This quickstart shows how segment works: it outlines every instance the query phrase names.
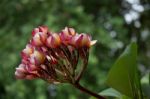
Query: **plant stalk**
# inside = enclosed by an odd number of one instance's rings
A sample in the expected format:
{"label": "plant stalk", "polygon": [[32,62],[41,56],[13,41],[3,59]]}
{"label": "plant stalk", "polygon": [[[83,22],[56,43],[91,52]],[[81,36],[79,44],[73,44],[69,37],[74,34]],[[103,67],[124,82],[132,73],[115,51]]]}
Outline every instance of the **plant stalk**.
{"label": "plant stalk", "polygon": [[106,99],[106,98],[100,95],[89,90],[85,88],[78,83],[76,83],[72,85],[77,88],[81,91],[90,95],[98,99]]}

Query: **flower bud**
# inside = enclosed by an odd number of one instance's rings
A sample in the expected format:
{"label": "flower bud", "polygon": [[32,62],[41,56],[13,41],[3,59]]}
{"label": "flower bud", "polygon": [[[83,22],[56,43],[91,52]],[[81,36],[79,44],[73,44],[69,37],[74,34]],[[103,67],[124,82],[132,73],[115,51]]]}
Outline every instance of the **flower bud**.
{"label": "flower bud", "polygon": [[32,55],[33,51],[33,46],[31,44],[27,44],[25,49],[23,49],[23,51],[21,53],[22,57],[25,57],[23,58],[28,57],[29,57],[31,53]]}
{"label": "flower bud", "polygon": [[25,78],[27,70],[26,72],[25,67],[25,65],[24,64],[20,64],[18,68],[16,68],[16,70],[15,74],[16,78],[23,79]]}
{"label": "flower bud", "polygon": [[95,44],[96,42],[96,40],[91,41],[91,37],[89,35],[85,34],[81,33],[83,34],[76,35],[72,38],[71,43],[73,45],[76,47],[89,47]]}
{"label": "flower bud", "polygon": [[56,33],[51,34],[48,38],[47,37],[46,45],[51,48],[55,48],[58,47],[61,43],[61,41],[59,35]]}
{"label": "flower bud", "polygon": [[32,41],[33,45],[40,46],[44,44],[46,40],[47,36],[47,34],[43,34],[42,32],[37,32],[39,33],[36,33],[33,37]]}
{"label": "flower bud", "polygon": [[41,37],[40,33],[41,32],[37,33],[36,33],[33,38],[32,41],[33,44],[37,46],[39,46],[43,44],[41,40],[41,39],[40,35]]}
{"label": "flower bud", "polygon": [[33,36],[37,33],[39,32],[39,28],[34,28],[34,30],[32,32],[32,36]]}
{"label": "flower bud", "polygon": [[31,72],[26,70],[26,65],[22,64],[21,63],[17,69],[16,67],[15,75],[17,79],[33,79],[37,77],[37,73],[35,71]]}
{"label": "flower bud", "polygon": [[46,26],[39,26],[39,31],[44,33],[45,35],[48,31],[48,27]]}
{"label": "flower bud", "polygon": [[68,44],[73,36],[76,34],[75,30],[72,28],[65,27],[64,31],[63,29],[61,33],[60,32],[60,37],[62,41],[64,44]]}
{"label": "flower bud", "polygon": [[33,36],[32,40],[32,44],[38,46],[40,46],[45,43],[47,36],[48,31],[48,27],[44,26],[39,26],[39,27],[34,29],[32,32],[32,36]]}
{"label": "flower bud", "polygon": [[45,58],[44,54],[36,50],[35,50],[33,54],[32,53],[29,60],[31,64],[39,65],[40,64],[44,62]]}
{"label": "flower bud", "polygon": [[39,27],[34,29],[32,32],[32,36],[33,36],[37,33],[42,32],[44,34],[46,34],[48,31],[48,27],[46,26],[39,26]]}

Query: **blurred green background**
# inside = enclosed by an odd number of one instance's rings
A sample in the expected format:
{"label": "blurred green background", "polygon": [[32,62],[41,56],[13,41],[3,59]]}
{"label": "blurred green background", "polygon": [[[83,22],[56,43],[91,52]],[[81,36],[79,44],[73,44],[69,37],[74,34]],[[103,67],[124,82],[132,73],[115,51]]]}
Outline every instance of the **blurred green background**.
{"label": "blurred green background", "polygon": [[83,94],[78,90],[67,84],[54,85],[50,85],[42,80],[35,80],[31,81],[25,80],[16,80],[14,76],[15,69],[19,64],[21,60],[20,53],[27,43],[31,37],[31,33],[32,29],[41,25],[47,25],[50,29],[52,31],[58,32],[66,26],[75,28],[77,32],[82,33],[82,32],[89,33],[94,37],[92,38],[98,40],[97,44],[91,48],[89,63],[88,67],[83,76],[81,81],[82,85],[98,93],[102,90],[108,87],[105,82],[108,72],[115,60],[127,45],[132,41],[137,41],[138,45],[138,65],[141,76],[141,80],[144,92],[150,97],[150,86],[148,86],[148,74],[150,71],[150,0],[0,0],[0,99],[86,99],[90,96]]}

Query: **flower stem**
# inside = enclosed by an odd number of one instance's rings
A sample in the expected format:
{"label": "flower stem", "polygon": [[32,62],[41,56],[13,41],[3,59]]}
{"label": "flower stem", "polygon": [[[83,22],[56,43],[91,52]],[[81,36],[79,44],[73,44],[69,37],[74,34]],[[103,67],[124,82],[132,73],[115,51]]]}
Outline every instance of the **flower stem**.
{"label": "flower stem", "polygon": [[76,83],[72,85],[74,86],[79,89],[79,90],[88,94],[95,97],[95,98],[100,99],[106,99],[106,98],[100,95],[89,90],[85,88],[78,83]]}

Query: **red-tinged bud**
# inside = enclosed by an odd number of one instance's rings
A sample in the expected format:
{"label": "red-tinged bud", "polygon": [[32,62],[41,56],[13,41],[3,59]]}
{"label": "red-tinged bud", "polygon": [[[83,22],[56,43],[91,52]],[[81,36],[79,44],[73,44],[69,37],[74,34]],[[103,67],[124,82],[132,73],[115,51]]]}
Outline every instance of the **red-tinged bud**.
{"label": "red-tinged bud", "polygon": [[26,75],[26,74],[23,73],[16,70],[15,73],[15,77],[18,79],[24,79]]}
{"label": "red-tinged bud", "polygon": [[39,65],[40,64],[44,62],[45,58],[44,54],[36,50],[35,50],[33,54],[32,53],[29,60],[31,64]]}
{"label": "red-tinged bud", "polygon": [[71,43],[73,45],[76,47],[90,47],[96,43],[98,41],[95,40],[91,41],[91,37],[89,35],[82,33],[83,34],[76,35],[72,38]]}
{"label": "red-tinged bud", "polygon": [[76,47],[79,46],[77,44],[78,38],[79,40],[80,35],[76,34],[76,35],[72,37],[71,42],[70,41],[71,45],[72,45]]}
{"label": "red-tinged bud", "polygon": [[33,38],[32,40],[32,44],[37,46],[41,46],[43,43],[42,42],[40,33],[36,33]]}
{"label": "red-tinged bud", "polygon": [[60,32],[60,37],[62,41],[64,44],[68,44],[73,36],[76,34],[75,30],[72,28],[65,27],[64,31],[63,29],[61,33]]}
{"label": "red-tinged bud", "polygon": [[67,28],[68,30],[68,34],[74,36],[76,33],[74,29],[72,28]]}
{"label": "red-tinged bud", "polygon": [[26,65],[25,64],[21,64],[17,67],[19,68],[16,68],[16,70],[22,72],[26,73],[27,72],[26,69]]}
{"label": "red-tinged bud", "polygon": [[40,46],[44,44],[46,40],[48,31],[48,27],[44,26],[39,26],[39,28],[35,28],[32,32],[32,36],[33,36],[32,40],[32,44],[38,46]]}
{"label": "red-tinged bud", "polygon": [[90,39],[88,35],[86,34],[81,34],[81,35],[78,40],[80,41],[78,41],[79,45],[80,46],[82,46],[80,47],[85,46],[90,47]]}
{"label": "red-tinged bud", "polygon": [[[27,66],[25,64],[20,64],[18,68],[16,68],[16,72],[15,72],[15,75],[17,79],[33,79],[36,78],[37,76],[36,76],[37,75],[37,71],[34,71],[33,70],[31,71],[31,70],[29,70],[29,68],[26,68],[30,66]],[[31,66],[30,67],[31,67]]]}
{"label": "red-tinged bud", "polygon": [[47,46],[51,48],[55,48],[59,46],[61,43],[61,41],[59,35],[56,33],[54,33],[48,37],[46,43]]}
{"label": "red-tinged bud", "polygon": [[16,70],[15,74],[16,78],[20,79],[24,79],[26,75],[27,71],[26,72],[25,65],[24,64],[20,64],[18,68],[16,68]]}
{"label": "red-tinged bud", "polygon": [[48,27],[46,26],[39,26],[39,27],[34,29],[32,32],[32,36],[33,36],[37,33],[42,32],[44,34],[46,34],[48,31]]}
{"label": "red-tinged bud", "polygon": [[33,48],[34,49],[32,45],[31,44],[27,44],[25,50],[24,48],[22,52],[21,53],[21,54],[23,58],[27,57],[26,58],[30,56],[33,52]]}
{"label": "red-tinged bud", "polygon": [[33,36],[37,33],[39,32],[39,28],[35,28],[32,32],[32,36]]}
{"label": "red-tinged bud", "polygon": [[40,46],[44,44],[46,40],[47,36],[47,34],[43,34],[42,32],[40,32],[36,33],[33,37],[32,42],[32,44],[36,46]]}
{"label": "red-tinged bud", "polygon": [[46,26],[39,26],[39,31],[44,33],[45,35],[48,31],[48,27]]}

